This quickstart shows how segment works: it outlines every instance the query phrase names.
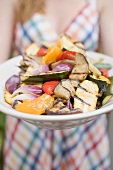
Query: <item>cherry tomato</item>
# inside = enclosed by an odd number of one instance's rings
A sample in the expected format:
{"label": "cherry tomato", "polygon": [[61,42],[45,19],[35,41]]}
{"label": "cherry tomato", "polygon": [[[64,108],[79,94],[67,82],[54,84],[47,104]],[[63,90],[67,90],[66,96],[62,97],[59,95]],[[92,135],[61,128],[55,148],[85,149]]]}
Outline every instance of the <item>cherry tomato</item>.
{"label": "cherry tomato", "polygon": [[42,86],[42,90],[47,94],[52,95],[54,91],[55,86],[60,82],[58,81],[48,81],[50,82],[45,82]]}

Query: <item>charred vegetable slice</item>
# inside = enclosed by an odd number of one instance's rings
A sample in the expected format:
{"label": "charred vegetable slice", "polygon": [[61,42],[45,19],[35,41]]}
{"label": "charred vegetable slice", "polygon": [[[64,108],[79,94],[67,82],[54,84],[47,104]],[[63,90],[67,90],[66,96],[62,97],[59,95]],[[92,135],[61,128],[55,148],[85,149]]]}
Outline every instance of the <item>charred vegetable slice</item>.
{"label": "charred vegetable slice", "polygon": [[58,97],[63,98],[68,100],[70,98],[71,94],[69,90],[65,88],[59,83],[55,88],[54,90],[54,94]]}
{"label": "charred vegetable slice", "polygon": [[95,110],[96,108],[97,98],[99,89],[97,85],[97,84],[87,80],[84,80],[81,84],[80,82],[80,87],[79,85],[76,91],[76,93],[77,99],[75,96],[74,101],[74,108],[78,107],[83,109],[83,112]]}
{"label": "charred vegetable slice", "polygon": [[78,46],[71,41],[69,39],[66,35],[61,35],[60,39],[61,49],[65,51],[66,50],[68,50],[80,53],[84,55],[85,55],[85,50],[83,49],[79,46]]}
{"label": "charred vegetable slice", "polygon": [[107,89],[108,83],[104,80],[103,80],[98,77],[98,78],[93,75],[89,75],[88,78],[90,81],[94,82],[98,85],[99,89],[99,93],[103,94],[106,90]]}
{"label": "charred vegetable slice", "polygon": [[59,72],[49,72],[37,75],[33,76],[22,76],[20,77],[22,82],[30,83],[33,82],[31,83],[42,82],[54,80],[59,80],[67,78],[69,75],[70,71],[61,71]]}
{"label": "charred vegetable slice", "polygon": [[85,113],[85,112],[89,112],[95,110],[94,108],[84,101],[79,98],[75,96],[74,99],[74,109],[79,108]]}
{"label": "charred vegetable slice", "polygon": [[101,74],[101,72],[89,61],[91,60],[87,58],[87,59],[89,66],[89,70],[96,76],[100,76]]}
{"label": "charred vegetable slice", "polygon": [[[57,98],[54,102],[53,107],[49,110],[47,110],[47,113],[53,112],[56,114],[56,112],[63,112],[61,113],[66,112],[71,110],[67,107],[66,102],[67,104],[66,100],[59,98]],[[50,112],[48,112],[48,111],[49,111]]]}
{"label": "charred vegetable slice", "polygon": [[85,47],[83,43],[78,41],[76,42],[72,43],[83,50],[85,50]]}
{"label": "charred vegetable slice", "polygon": [[63,79],[65,80],[61,80],[61,82],[62,86],[70,91],[72,97],[74,97],[75,93],[75,90],[71,83],[72,82],[68,79]]}
{"label": "charred vegetable slice", "polygon": [[70,80],[73,87],[76,88],[77,88],[80,82],[81,81],[75,80],[77,79],[73,79],[71,80]]}
{"label": "charred vegetable slice", "polygon": [[79,53],[76,54],[75,66],[73,68],[71,73],[69,77],[70,79],[74,79],[82,81],[82,80],[86,79],[87,76],[89,72],[89,66],[87,61],[84,55],[83,55]]}

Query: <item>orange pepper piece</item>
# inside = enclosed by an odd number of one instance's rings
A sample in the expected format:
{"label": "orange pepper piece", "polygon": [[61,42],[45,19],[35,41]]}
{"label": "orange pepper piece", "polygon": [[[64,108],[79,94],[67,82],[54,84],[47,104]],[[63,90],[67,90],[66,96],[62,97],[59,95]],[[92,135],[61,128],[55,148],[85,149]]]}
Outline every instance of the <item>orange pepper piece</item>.
{"label": "orange pepper piece", "polygon": [[54,98],[51,96],[45,93],[44,94],[35,99],[31,100],[26,100],[22,103],[17,105],[16,108],[17,111],[28,113],[33,114],[41,114],[46,112],[44,111],[48,108],[51,108],[53,104]]}
{"label": "orange pepper piece", "polygon": [[40,62],[40,64],[44,65],[45,64],[49,64],[47,65],[51,64],[51,63],[56,61],[57,56],[61,54],[62,52],[62,50],[57,46],[52,46],[48,49],[48,53],[44,56]]}

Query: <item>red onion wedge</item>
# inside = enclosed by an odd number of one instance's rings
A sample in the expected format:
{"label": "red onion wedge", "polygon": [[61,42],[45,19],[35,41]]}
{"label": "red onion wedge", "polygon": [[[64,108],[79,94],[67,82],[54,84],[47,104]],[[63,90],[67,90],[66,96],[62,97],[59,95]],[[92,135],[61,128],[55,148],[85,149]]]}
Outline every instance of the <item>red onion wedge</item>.
{"label": "red onion wedge", "polygon": [[38,96],[31,94],[20,94],[12,98],[12,102],[14,102],[15,100],[19,101],[17,100],[22,101],[28,99],[32,100],[38,97]]}
{"label": "red onion wedge", "polygon": [[20,85],[20,77],[18,75],[14,75],[12,76],[7,80],[5,84],[5,88],[6,88],[8,92],[12,94]]}
{"label": "red onion wedge", "polygon": [[73,109],[72,104],[70,100],[70,98],[67,103],[67,107],[71,110]]}
{"label": "red onion wedge", "polygon": [[25,55],[23,58],[23,62],[28,66],[33,66],[34,68],[39,66],[39,63],[34,59],[28,56],[26,57]]}
{"label": "red onion wedge", "polygon": [[49,66],[45,64],[46,65],[40,65],[36,68],[33,69],[30,73],[30,74],[35,75],[37,75],[41,73],[45,73],[49,71]]}
{"label": "red onion wedge", "polygon": [[12,95],[14,96],[15,95],[19,93],[25,93],[37,95],[41,95],[42,93],[42,89],[39,87],[35,85],[25,85],[18,88],[18,89],[14,91]]}
{"label": "red onion wedge", "polygon": [[52,71],[54,72],[59,71],[68,71],[72,70],[73,67],[69,64],[59,64],[55,67],[54,67]]}

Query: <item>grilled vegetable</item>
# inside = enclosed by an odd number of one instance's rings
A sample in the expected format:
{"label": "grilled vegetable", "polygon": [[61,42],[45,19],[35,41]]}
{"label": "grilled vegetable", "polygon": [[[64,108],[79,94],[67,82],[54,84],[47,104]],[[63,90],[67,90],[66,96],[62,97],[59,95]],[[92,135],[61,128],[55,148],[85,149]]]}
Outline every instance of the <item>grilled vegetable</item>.
{"label": "grilled vegetable", "polygon": [[48,49],[48,53],[44,56],[40,62],[40,64],[44,65],[42,64],[49,64],[47,65],[51,64],[51,63],[56,61],[57,56],[61,54],[62,52],[62,51],[59,47],[55,46],[53,46]]}
{"label": "grilled vegetable", "polygon": [[55,67],[54,67],[52,71],[54,72],[61,71],[71,71],[72,70],[72,66],[68,64],[59,64]]}
{"label": "grilled vegetable", "polygon": [[[108,85],[107,81],[110,80],[104,77],[103,76],[99,77],[98,78],[93,75],[89,75],[88,78],[90,81],[94,82],[98,85],[99,89],[99,93],[102,94],[106,91]],[[103,78],[103,79],[102,80],[102,78]],[[104,80],[104,78],[105,78],[105,79]],[[110,84],[110,81],[109,82]]]}
{"label": "grilled vegetable", "polygon": [[38,75],[32,76],[22,76],[24,75],[20,76],[22,82],[27,83],[31,83],[42,82],[54,80],[59,80],[67,78],[69,75],[70,71],[62,71],[58,72],[53,72],[43,73]]}
{"label": "grilled vegetable", "polygon": [[9,93],[6,89],[4,95],[4,99],[8,104],[12,105],[13,101],[12,103],[12,97],[11,93]]}
{"label": "grilled vegetable", "polygon": [[26,54],[29,56],[32,55],[36,55],[39,49],[40,48],[36,45],[38,44],[32,43],[31,46],[30,44],[26,50]]}
{"label": "grilled vegetable", "polygon": [[12,94],[20,85],[20,77],[18,75],[14,75],[10,77],[5,83],[5,87],[8,92]]}
{"label": "grilled vegetable", "polygon": [[66,50],[68,51],[65,51],[58,56],[57,57],[56,61],[67,59],[76,61],[75,60],[76,54],[77,53],[72,51]]}
{"label": "grilled vegetable", "polygon": [[51,96],[44,93],[44,94],[35,99],[31,100],[26,100],[22,103],[15,106],[17,107],[15,107],[17,111],[29,113],[34,114],[40,114],[45,113],[45,111],[48,107],[48,109],[53,107],[54,98]]}
{"label": "grilled vegetable", "polygon": [[75,80],[77,79],[73,79],[69,81],[71,82],[71,83],[74,88],[77,88],[80,82],[81,81]]}
{"label": "grilled vegetable", "polygon": [[[58,98],[54,101],[53,107],[51,109],[47,110],[47,113],[51,114],[49,113],[51,112],[55,112],[53,113],[57,112],[61,112],[64,113],[68,111],[69,113],[70,109],[66,106],[66,100]],[[49,111],[49,112],[48,113],[48,111]]]}
{"label": "grilled vegetable", "polygon": [[48,50],[42,47],[40,48],[39,49],[37,53],[37,56],[42,56],[42,57],[46,55],[48,51]]}
{"label": "grilled vegetable", "polygon": [[87,59],[89,66],[89,70],[96,76],[100,76],[101,74],[101,72],[90,62],[91,61]]}
{"label": "grilled vegetable", "polygon": [[85,55],[85,50],[79,47],[80,46],[76,46],[76,44],[75,44],[71,41],[69,39],[66,35],[61,35],[60,40],[60,44],[61,48],[63,51],[67,50],[80,53],[84,55]]}
{"label": "grilled vegetable", "polygon": [[74,108],[77,108],[78,107],[82,109],[84,113],[85,112],[91,111],[96,109],[96,105],[98,97],[97,98],[99,90],[99,89],[96,83],[92,82],[88,80],[84,80],[77,89],[76,92],[76,97],[74,99]]}
{"label": "grilled vegetable", "polygon": [[87,76],[89,72],[89,66],[87,61],[85,57],[83,57],[85,56],[79,53],[77,53],[75,62],[75,66],[74,66],[70,75],[69,76],[70,79],[74,79],[82,81],[82,80],[86,79]]}
{"label": "grilled vegetable", "polygon": [[83,43],[78,41],[79,42],[73,42],[74,45],[82,49],[83,50],[85,50],[85,47]]}
{"label": "grilled vegetable", "polygon": [[65,88],[59,83],[55,88],[54,90],[54,94],[58,97],[63,98],[68,100],[70,98],[71,94],[69,90]]}
{"label": "grilled vegetable", "polygon": [[109,77],[108,72],[108,70],[106,69],[99,69],[104,76],[108,78]]}
{"label": "grilled vegetable", "polygon": [[102,106],[106,104],[113,96],[113,95],[108,95],[110,96],[107,96],[103,99],[102,104]]}
{"label": "grilled vegetable", "polygon": [[87,112],[89,112],[95,110],[93,107],[78,97],[75,96],[74,99],[74,109],[80,108],[84,113]]}
{"label": "grilled vegetable", "polygon": [[109,79],[111,84],[109,84],[105,93],[104,96],[107,96],[113,94],[113,76],[109,77]]}
{"label": "grilled vegetable", "polygon": [[75,61],[73,60],[63,59],[65,60],[62,60],[55,62],[50,65],[51,69],[55,68],[57,65],[62,64],[68,64],[72,66],[75,66]]}
{"label": "grilled vegetable", "polygon": [[47,94],[52,95],[54,91],[54,89],[59,82],[60,81],[48,81],[50,82],[45,82],[42,86],[42,90]]}
{"label": "grilled vegetable", "polygon": [[61,79],[61,84],[62,86],[70,91],[72,97],[74,97],[75,93],[75,90],[71,83],[72,82],[68,79],[63,79],[62,81]]}

